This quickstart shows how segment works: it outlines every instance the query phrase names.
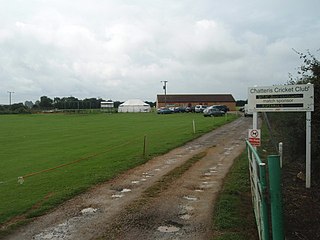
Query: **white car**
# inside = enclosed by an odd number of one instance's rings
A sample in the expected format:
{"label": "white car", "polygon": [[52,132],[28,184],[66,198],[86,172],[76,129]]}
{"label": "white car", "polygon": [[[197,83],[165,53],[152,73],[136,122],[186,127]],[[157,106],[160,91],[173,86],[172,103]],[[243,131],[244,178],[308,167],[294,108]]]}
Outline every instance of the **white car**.
{"label": "white car", "polygon": [[195,108],[195,112],[197,113],[201,113],[208,107],[206,105],[196,105]]}

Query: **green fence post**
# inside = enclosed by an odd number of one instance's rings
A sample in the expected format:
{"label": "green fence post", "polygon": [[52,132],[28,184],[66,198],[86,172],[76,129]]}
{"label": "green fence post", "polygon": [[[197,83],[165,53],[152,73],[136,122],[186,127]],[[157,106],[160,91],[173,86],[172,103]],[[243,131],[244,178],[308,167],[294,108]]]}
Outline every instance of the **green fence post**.
{"label": "green fence post", "polygon": [[284,240],[283,216],[282,206],[281,185],[280,159],[279,155],[271,155],[266,159],[268,159],[269,177],[269,185],[271,204],[271,212],[272,230],[272,234],[273,240]]}
{"label": "green fence post", "polygon": [[266,191],[267,187],[265,163],[260,163],[259,166],[260,178],[261,190],[262,194],[261,195],[261,201],[262,225],[262,239],[265,240],[269,240],[269,232],[268,213],[268,209],[266,197]]}

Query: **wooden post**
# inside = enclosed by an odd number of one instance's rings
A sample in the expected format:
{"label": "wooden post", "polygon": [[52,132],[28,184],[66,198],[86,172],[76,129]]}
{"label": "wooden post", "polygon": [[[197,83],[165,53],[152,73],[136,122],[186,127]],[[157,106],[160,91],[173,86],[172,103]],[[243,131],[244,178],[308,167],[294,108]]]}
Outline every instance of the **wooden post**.
{"label": "wooden post", "polygon": [[143,149],[143,157],[147,156],[146,155],[146,145],[147,137],[145,134],[144,138]]}

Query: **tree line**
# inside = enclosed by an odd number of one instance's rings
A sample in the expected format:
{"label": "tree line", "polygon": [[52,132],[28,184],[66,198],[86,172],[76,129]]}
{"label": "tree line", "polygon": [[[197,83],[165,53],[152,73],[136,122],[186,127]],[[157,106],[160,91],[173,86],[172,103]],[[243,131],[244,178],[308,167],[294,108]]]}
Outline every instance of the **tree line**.
{"label": "tree line", "polygon": [[[46,109],[44,110],[57,109],[97,109],[101,107],[101,102],[106,101],[100,98],[87,98],[82,100],[75,97],[64,97],[62,98],[56,97],[52,99],[46,96],[41,96],[39,100],[34,104],[33,108]],[[118,101],[114,103],[116,107],[122,103],[118,102]]]}
{"label": "tree line", "polygon": [[[101,102],[104,102],[105,100],[101,98],[91,98],[79,99],[73,96],[67,97],[55,97],[52,99],[47,96],[41,96],[39,100],[34,103],[31,101],[25,101],[25,103],[18,103],[10,105],[0,105],[0,114],[11,114],[30,113],[39,111],[50,110],[70,110],[91,109],[101,109]],[[123,102],[119,101],[114,101],[114,108],[118,108]],[[153,108],[156,104],[155,102],[151,102],[145,101],[147,103]],[[108,102],[113,100],[107,100]]]}

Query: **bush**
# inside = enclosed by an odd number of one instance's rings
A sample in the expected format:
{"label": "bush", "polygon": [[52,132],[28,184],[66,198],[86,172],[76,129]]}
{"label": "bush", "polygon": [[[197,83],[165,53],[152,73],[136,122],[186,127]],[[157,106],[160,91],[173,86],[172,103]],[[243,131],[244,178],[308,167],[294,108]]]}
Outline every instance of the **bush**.
{"label": "bush", "polygon": [[[320,175],[320,63],[318,59],[308,51],[306,54],[295,51],[303,62],[302,66],[298,68],[297,76],[294,80],[291,75],[288,84],[305,84],[310,83],[314,85],[314,112],[312,112],[312,163],[313,179],[319,179]],[[305,149],[306,143],[305,139],[306,131],[306,120],[305,113],[269,113],[268,116],[275,134],[277,141],[281,141],[284,142],[284,158],[290,161],[299,160],[304,166],[305,158]]]}

